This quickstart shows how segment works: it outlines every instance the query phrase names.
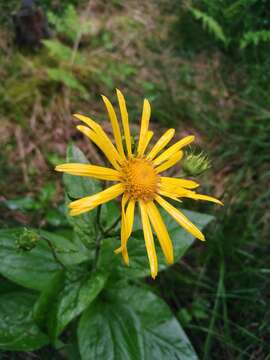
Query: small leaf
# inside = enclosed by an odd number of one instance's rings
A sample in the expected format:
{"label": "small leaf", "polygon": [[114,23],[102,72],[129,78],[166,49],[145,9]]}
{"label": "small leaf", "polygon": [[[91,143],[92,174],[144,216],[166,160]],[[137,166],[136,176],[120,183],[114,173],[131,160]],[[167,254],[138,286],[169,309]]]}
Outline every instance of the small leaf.
{"label": "small leaf", "polygon": [[87,311],[83,315],[79,323],[78,332],[79,346],[82,360],[89,360],[93,358],[115,360],[139,360],[144,359],[167,360],[198,360],[197,356],[185,333],[176,319],[172,314],[166,304],[159,298],[148,290],[134,287],[128,287],[123,290],[115,289],[110,290],[104,294],[103,298],[91,304]]}
{"label": "small leaf", "polygon": [[0,349],[12,351],[34,351],[48,344],[49,340],[47,336],[41,332],[33,320],[32,313],[32,308],[37,296],[25,291],[21,291],[19,292],[11,292],[0,295],[0,311],[1,315],[0,320]]}

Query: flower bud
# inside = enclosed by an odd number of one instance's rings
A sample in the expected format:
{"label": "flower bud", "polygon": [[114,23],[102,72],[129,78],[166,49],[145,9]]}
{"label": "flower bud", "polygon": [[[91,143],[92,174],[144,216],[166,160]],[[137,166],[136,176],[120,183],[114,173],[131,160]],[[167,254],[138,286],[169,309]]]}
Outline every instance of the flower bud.
{"label": "flower bud", "polygon": [[192,153],[191,151],[182,161],[182,167],[185,173],[189,176],[196,176],[201,174],[207,170],[211,167],[210,162],[207,155],[202,152],[198,154]]}
{"label": "flower bud", "polygon": [[23,232],[16,241],[16,247],[21,250],[26,251],[30,251],[36,246],[40,236],[36,231],[30,229],[24,228],[24,230]]}

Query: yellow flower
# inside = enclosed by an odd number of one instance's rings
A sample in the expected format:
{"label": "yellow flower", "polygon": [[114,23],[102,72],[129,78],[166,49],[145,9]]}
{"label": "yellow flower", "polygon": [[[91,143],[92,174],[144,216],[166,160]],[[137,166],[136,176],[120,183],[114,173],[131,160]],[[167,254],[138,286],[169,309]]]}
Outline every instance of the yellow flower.
{"label": "yellow flower", "polygon": [[154,145],[150,150],[146,150],[154,133],[148,129],[151,110],[148,100],[144,99],[139,140],[136,150],[132,151],[128,112],[123,94],[117,89],[117,96],[119,104],[125,143],[123,144],[120,126],[112,104],[106,97],[102,96],[111,122],[116,146],[114,146],[100,125],[88,117],[77,114],[73,115],[88,126],[80,125],[76,127],[88,137],[104,154],[113,167],[111,168],[87,164],[71,163],[56,166],[56,170],[74,175],[91,177],[97,179],[117,182],[105,190],[93,195],[88,196],[69,203],[70,215],[75,216],[91,210],[100,205],[122,195],[122,205],[121,246],[114,252],[122,254],[124,262],[129,265],[129,258],[127,248],[127,243],[133,227],[135,204],[139,204],[143,231],[152,277],[156,277],[158,270],[158,264],[152,230],[154,230],[168,264],[172,264],[174,259],[172,242],[157,206],[158,205],[165,209],[184,229],[200,240],[206,240],[201,232],[183,213],[168,202],[164,197],[176,200],[186,197],[198,200],[205,200],[220,204],[220,201],[207,195],[198,194],[193,190],[200,185],[191,180],[161,176],[161,173],[173,166],[182,159],[183,155],[182,149],[194,140],[194,136],[188,136],[178,141],[164,150],[173,137],[176,130],[172,129],[167,130]]}

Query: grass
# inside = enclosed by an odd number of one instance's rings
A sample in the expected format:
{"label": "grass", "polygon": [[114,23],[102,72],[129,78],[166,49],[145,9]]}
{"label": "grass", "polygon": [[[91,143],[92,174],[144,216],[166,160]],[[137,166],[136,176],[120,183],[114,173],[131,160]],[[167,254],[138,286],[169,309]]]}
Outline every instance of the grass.
{"label": "grass", "polygon": [[[216,220],[207,230],[207,244],[197,243],[181,262],[159,277],[155,285],[179,318],[192,341],[201,359],[269,360],[270,327],[269,290],[270,257],[268,236],[269,232],[269,215],[270,175],[269,166],[270,154],[269,97],[266,88],[267,81],[261,76],[260,67],[266,72],[270,70],[266,60],[261,64],[256,62],[256,50],[242,54],[232,50],[224,51],[209,34],[199,33],[204,49],[194,45],[201,25],[186,17],[186,12],[179,7],[179,15],[170,16],[171,3],[156,5],[140,5],[132,1],[128,7],[117,2],[104,14],[110,19],[110,25],[97,34],[91,45],[84,41],[79,53],[90,58],[92,47],[108,70],[105,78],[103,69],[94,73],[77,68],[79,80],[84,77],[94,86],[93,93],[111,93],[115,86],[126,88],[130,107],[135,108],[143,94],[150,98],[153,108],[153,119],[157,127],[176,126],[179,131],[192,131],[197,135],[198,145],[209,153],[213,168],[200,178],[205,190],[224,198],[225,208],[215,210]],[[6,197],[21,197],[23,192],[14,190],[14,184],[23,182],[24,191],[40,201],[40,194],[48,181],[56,182],[56,178],[49,174],[53,162],[64,154],[64,144],[68,138],[78,136],[70,130],[73,125],[67,118],[74,109],[83,109],[89,114],[89,106],[98,117],[104,118],[97,98],[84,99],[66,85],[47,84],[47,79],[39,88],[39,95],[22,111],[16,102],[15,113],[11,114],[12,100],[2,108],[1,118],[15,122],[22,128],[21,144],[26,148],[29,143],[38,149],[24,155],[19,152],[18,139],[14,142],[10,130],[2,130],[5,147],[0,155],[1,173],[0,183]],[[13,49],[15,73],[23,73],[21,66],[28,63],[30,74],[34,62],[46,69],[55,59],[48,60],[44,54],[25,55],[21,64],[17,49]],[[28,173],[28,182],[23,180],[23,169],[15,176],[11,164],[17,157],[21,160],[15,164],[19,169],[23,159],[27,170],[32,163],[35,171]],[[16,224],[24,221],[18,214],[2,212],[0,224]],[[213,206],[187,203],[187,208],[214,213]],[[10,82],[13,65],[4,60],[2,66],[6,79],[6,83]],[[41,220],[40,216],[32,217],[30,211],[23,211],[30,216],[26,220],[44,226],[57,226]],[[57,208],[58,191],[55,198],[46,201],[46,213],[52,207]],[[122,31],[128,34],[126,44],[121,45]],[[52,133],[52,142],[43,135],[48,131]],[[87,149],[89,145],[79,140],[81,147]],[[37,73],[42,83],[44,75],[42,71]],[[101,18],[98,6],[95,15],[97,19]],[[143,54],[143,67],[140,57],[136,54]],[[53,95],[48,98],[48,87]],[[138,23],[137,12],[142,16]],[[181,28],[181,23],[186,26],[185,31]],[[138,115],[135,109],[131,116]],[[29,112],[32,116],[29,127]],[[147,37],[142,36],[147,29]],[[55,137],[59,131],[62,135]]]}

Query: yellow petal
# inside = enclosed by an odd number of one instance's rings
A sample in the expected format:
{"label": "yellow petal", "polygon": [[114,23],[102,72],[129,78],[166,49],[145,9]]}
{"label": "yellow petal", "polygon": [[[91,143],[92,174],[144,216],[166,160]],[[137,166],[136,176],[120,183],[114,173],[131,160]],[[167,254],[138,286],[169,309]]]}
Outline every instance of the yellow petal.
{"label": "yellow petal", "polygon": [[121,219],[122,217],[121,226],[121,248],[122,256],[124,261],[128,266],[129,262],[129,259],[126,245],[127,241],[127,227],[126,220],[125,207],[128,200],[127,196],[124,194],[122,198],[122,204],[121,202],[122,208],[122,213]]}
{"label": "yellow petal", "polygon": [[159,188],[158,193],[159,194],[163,196],[167,197],[173,200],[178,202],[182,202],[174,193],[164,190],[163,190]]}
{"label": "yellow petal", "polygon": [[154,133],[152,132],[154,131],[148,131],[146,136],[146,140],[143,145],[142,152],[141,150],[141,155],[143,155],[145,151],[145,150],[149,144],[149,142],[150,142],[152,138]]}
{"label": "yellow petal", "polygon": [[127,231],[127,237],[129,238],[131,234],[133,226],[134,220],[134,216],[135,202],[134,200],[130,200],[128,204],[126,212],[126,216],[127,222],[126,221],[127,227],[126,226]]}
{"label": "yellow petal", "polygon": [[93,130],[96,132],[99,132],[101,130],[103,131],[102,127],[96,122],[89,117],[81,114],[73,114],[73,116],[82,121],[86,124]]}
{"label": "yellow petal", "polygon": [[164,171],[173,166],[182,159],[183,155],[183,153],[181,150],[170,157],[171,158],[160,165],[156,168],[155,169],[156,172],[159,173]]}
{"label": "yellow petal", "polygon": [[195,137],[193,136],[188,136],[184,138],[177,142],[166,150],[152,162],[154,162],[154,165],[158,165],[165,161],[185,146],[186,146],[192,142],[194,141]]}
{"label": "yellow petal", "polygon": [[72,216],[78,215],[85,212],[89,211],[93,209],[97,206],[103,203],[110,201],[124,192],[124,186],[120,183],[115,185],[114,185],[96,194],[82,198],[78,200],[72,202],[67,206],[71,209],[70,214]]}
{"label": "yellow petal", "polygon": [[206,195],[202,194],[198,194],[194,192],[190,192],[185,195],[182,196],[186,197],[191,198],[195,200],[201,200],[208,201],[221,205],[223,205],[223,203],[219,200],[213,197]]}
{"label": "yellow petal", "polygon": [[105,104],[109,117],[111,122],[115,140],[117,149],[118,149],[120,156],[125,159],[125,156],[122,141],[121,133],[118,120],[112,104],[111,103],[108,98],[103,95],[102,94],[102,98]]}
{"label": "yellow petal", "polygon": [[97,145],[107,158],[110,162],[116,169],[120,169],[119,162],[120,161],[121,163],[121,159],[116,149],[111,148],[109,144],[105,141],[104,142],[104,138],[98,135],[92,130],[85,126],[79,125],[78,127],[77,125],[77,129],[86,135],[93,142]]}
{"label": "yellow petal", "polygon": [[152,226],[154,229],[161,246],[163,252],[168,263],[171,264],[174,262],[173,247],[172,242],[169,235],[166,227],[161,217],[160,213],[152,200],[146,204],[147,210]]}
{"label": "yellow petal", "polygon": [[170,189],[181,187],[189,189],[194,189],[198,187],[200,185],[194,181],[186,179],[181,179],[169,177],[160,177],[160,181],[163,186],[164,184],[164,189],[167,185]]}
{"label": "yellow petal", "polygon": [[139,201],[141,213],[141,219],[142,223],[145,242],[149,261],[150,265],[151,275],[154,280],[156,276],[158,271],[158,265],[156,252],[154,242],[151,226],[149,220],[147,213],[145,204],[143,201]]}
{"label": "yellow petal", "polygon": [[178,187],[166,185],[166,186],[162,183],[160,183],[159,186],[159,190],[160,192],[163,191],[170,193],[172,195],[177,198],[180,197],[185,196],[191,191],[182,187]]}
{"label": "yellow petal", "polygon": [[122,121],[124,132],[125,139],[126,143],[127,153],[129,157],[130,157],[132,153],[131,146],[131,140],[129,123],[128,114],[125,99],[121,91],[117,89],[116,89],[119,105]]}
{"label": "yellow petal", "polygon": [[175,130],[173,129],[168,129],[160,138],[156,143],[152,149],[147,156],[148,159],[154,159],[157,154],[168,144],[173,137],[175,133]]}
{"label": "yellow petal", "polygon": [[97,166],[88,164],[72,163],[66,163],[68,164],[64,164],[56,166],[55,170],[58,171],[67,173],[73,175],[81,176],[85,176],[100,179],[102,180],[119,181],[120,173],[116,170],[105,167]]}
{"label": "yellow petal", "polygon": [[129,263],[129,259],[127,249],[127,243],[132,231],[134,219],[134,215],[135,201],[131,200],[128,202],[127,209],[125,210],[127,199],[124,194],[122,201],[122,216],[121,237],[121,247],[115,250],[116,255],[117,254],[121,252],[123,257],[124,262],[128,265]]}
{"label": "yellow petal", "polygon": [[114,155],[114,156],[120,164],[122,161],[122,160],[118,152],[115,147],[106,133],[102,128],[100,125],[90,118],[86,116],[78,114],[74,114],[73,116],[84,122],[86,124],[97,134],[99,138],[102,138],[102,142],[105,143],[106,143],[106,145]]}
{"label": "yellow petal", "polygon": [[157,195],[155,199],[175,220],[177,222],[186,230],[192,234],[192,235],[201,240],[205,240],[204,236],[201,232],[186,216],[173,206],[164,199],[158,195]]}
{"label": "yellow petal", "polygon": [[151,113],[151,109],[149,101],[146,99],[145,98],[143,105],[142,117],[141,124],[140,134],[139,138],[139,142],[137,152],[139,156],[143,155],[143,149],[146,148],[145,143],[146,141],[147,143],[147,135],[149,124],[150,117]]}

